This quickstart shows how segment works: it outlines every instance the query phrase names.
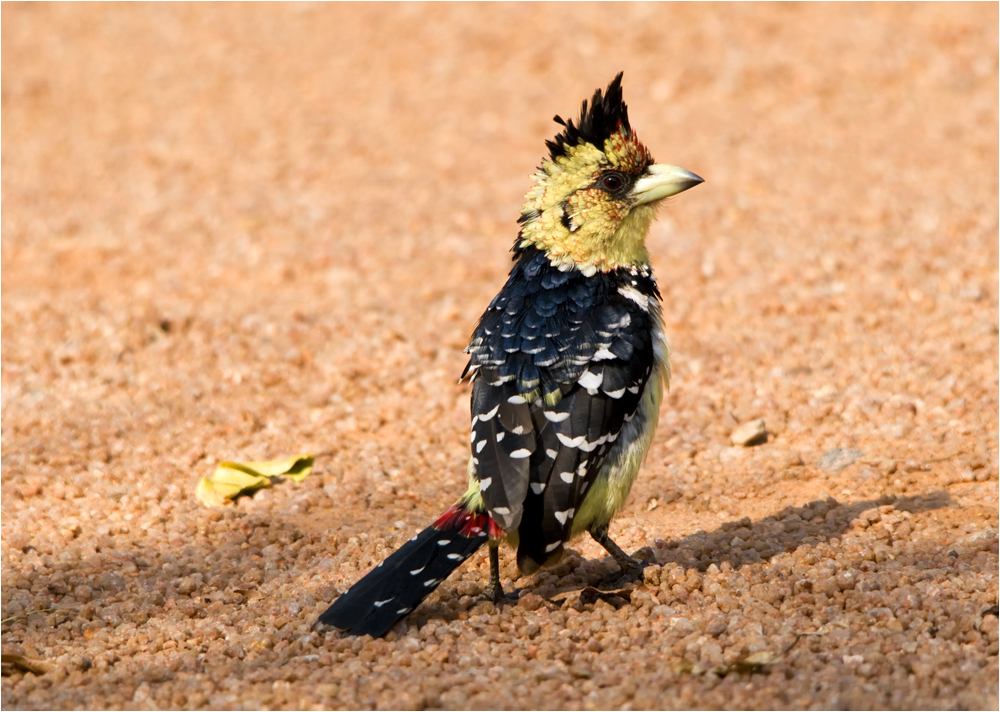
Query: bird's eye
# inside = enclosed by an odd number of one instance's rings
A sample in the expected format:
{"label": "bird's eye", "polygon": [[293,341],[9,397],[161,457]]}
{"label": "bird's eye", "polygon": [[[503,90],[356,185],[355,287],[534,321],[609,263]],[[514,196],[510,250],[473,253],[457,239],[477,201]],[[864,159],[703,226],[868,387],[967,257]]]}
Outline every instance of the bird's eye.
{"label": "bird's eye", "polygon": [[621,174],[614,172],[605,174],[601,179],[599,184],[603,189],[609,192],[617,192],[624,186],[625,182],[624,178]]}

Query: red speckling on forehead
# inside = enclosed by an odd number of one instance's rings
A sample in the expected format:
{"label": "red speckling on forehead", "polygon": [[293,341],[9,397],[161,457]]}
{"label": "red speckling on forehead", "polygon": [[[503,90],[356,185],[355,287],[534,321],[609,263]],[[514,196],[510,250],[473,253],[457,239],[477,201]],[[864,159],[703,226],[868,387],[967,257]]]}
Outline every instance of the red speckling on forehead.
{"label": "red speckling on forehead", "polygon": [[654,161],[648,150],[638,139],[634,133],[626,131],[621,125],[618,130],[607,139],[604,146],[604,151],[614,167],[624,172],[631,173],[639,173]]}

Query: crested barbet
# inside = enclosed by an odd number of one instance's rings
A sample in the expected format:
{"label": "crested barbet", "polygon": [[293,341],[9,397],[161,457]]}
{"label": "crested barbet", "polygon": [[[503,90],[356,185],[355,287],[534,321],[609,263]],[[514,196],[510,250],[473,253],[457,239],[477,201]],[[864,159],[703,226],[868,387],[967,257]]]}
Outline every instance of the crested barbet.
{"label": "crested barbet", "polygon": [[642,567],[608,537],[609,523],[624,504],[653,437],[664,387],[669,385],[670,365],[658,290],[644,242],[660,201],[703,182],[699,176],[676,166],[655,163],[630,126],[619,73],[604,92],[598,89],[590,102],[584,101],[578,122],[554,117],[563,130],[552,141],[522,206],[510,277],[478,322],[466,351],[471,357],[462,377],[472,382],[468,491],[434,522],[373,569],[320,616],[316,629],[381,636],[411,611],[451,573],[484,544],[489,546],[490,580],[485,593],[497,602],[503,597],[497,548],[504,539],[515,549],[519,571],[527,575],[559,560],[569,542],[587,532],[618,562],[624,576],[636,576]]}

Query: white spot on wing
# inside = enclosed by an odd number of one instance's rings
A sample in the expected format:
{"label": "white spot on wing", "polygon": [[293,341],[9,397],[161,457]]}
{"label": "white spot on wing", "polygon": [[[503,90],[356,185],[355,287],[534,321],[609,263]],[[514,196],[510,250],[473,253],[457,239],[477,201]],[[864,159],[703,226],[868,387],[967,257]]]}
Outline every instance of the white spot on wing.
{"label": "white spot on wing", "polygon": [[530,457],[532,451],[522,448],[510,453],[510,458],[515,459],[521,459],[525,458]]}
{"label": "white spot on wing", "polygon": [[596,361],[607,360],[612,360],[617,357],[611,352],[610,352],[606,346],[602,346],[598,351],[596,351],[592,359]]}
{"label": "white spot on wing", "polygon": [[620,399],[624,395],[625,389],[624,387],[614,391],[605,391],[606,394],[613,399]]}
{"label": "white spot on wing", "polygon": [[589,442],[585,441],[580,444],[579,447],[582,451],[587,452],[591,452],[599,446],[604,444],[607,440],[608,435],[604,435],[593,442]]}
{"label": "white spot on wing", "polygon": [[525,428],[521,425],[519,425],[514,428],[511,431],[512,434],[519,435],[523,434]]}
{"label": "white spot on wing", "polygon": [[518,405],[526,403],[526,401],[521,395],[516,395],[508,398],[508,403]]}
{"label": "white spot on wing", "polygon": [[486,413],[480,416],[480,420],[485,422],[493,418],[497,413],[499,408],[499,404]]}
{"label": "white spot on wing", "polygon": [[558,512],[554,512],[554,517],[558,520],[560,524],[565,525],[568,519],[572,518],[575,512],[574,508]]}
{"label": "white spot on wing", "polygon": [[561,433],[556,433],[557,438],[564,446],[576,448],[580,447],[585,442],[585,436],[579,436],[575,438],[571,438]]}
{"label": "white spot on wing", "polygon": [[485,446],[487,441],[483,438],[476,446],[476,451],[477,453],[481,453]]}
{"label": "white spot on wing", "polygon": [[557,457],[558,453],[556,450],[552,449],[547,449],[546,452],[547,457],[551,459],[555,459]]}
{"label": "white spot on wing", "polygon": [[563,541],[557,541],[545,547],[545,552],[550,553],[555,550],[562,546]]}
{"label": "white spot on wing", "polygon": [[649,297],[630,285],[624,285],[619,288],[619,293],[624,297],[633,301],[644,311],[649,312]]}
{"label": "white spot on wing", "polygon": [[440,546],[445,546],[451,543],[451,539],[442,539],[436,543]]}
{"label": "white spot on wing", "polygon": [[441,581],[438,579],[430,579],[426,581],[423,583],[424,587],[431,587],[436,585]]}
{"label": "white spot on wing", "polygon": [[574,476],[574,472],[564,472],[559,475],[562,480],[568,484],[572,483]]}
{"label": "white spot on wing", "polygon": [[501,431],[497,433],[496,438],[496,442],[500,442],[504,439],[505,435],[505,432]]}
{"label": "white spot on wing", "polygon": [[546,487],[546,483],[531,482],[530,486],[535,495],[540,495],[544,491]]}
{"label": "white spot on wing", "polygon": [[372,604],[377,608],[381,607],[387,603],[393,600],[393,598],[389,598],[381,601],[376,601]]}
{"label": "white spot on wing", "polygon": [[415,570],[410,571],[411,575],[417,575],[423,571],[426,567],[426,566],[419,568]]}
{"label": "white spot on wing", "polygon": [[506,507],[497,507],[493,509],[495,513],[505,516],[510,514],[510,509]]}
{"label": "white spot on wing", "polygon": [[450,559],[451,560],[462,560],[463,556],[459,554],[455,553],[450,553],[452,554],[448,554],[446,558]]}
{"label": "white spot on wing", "polygon": [[586,369],[578,380],[578,382],[581,386],[589,391],[595,391],[600,387],[603,382],[603,373],[595,374]]}
{"label": "white spot on wing", "polygon": [[556,423],[562,422],[569,418],[570,414],[571,413],[565,412],[543,411],[547,420],[551,422]]}
{"label": "white spot on wing", "polygon": [[481,492],[486,490],[491,484],[493,478],[486,478],[479,481],[479,489]]}

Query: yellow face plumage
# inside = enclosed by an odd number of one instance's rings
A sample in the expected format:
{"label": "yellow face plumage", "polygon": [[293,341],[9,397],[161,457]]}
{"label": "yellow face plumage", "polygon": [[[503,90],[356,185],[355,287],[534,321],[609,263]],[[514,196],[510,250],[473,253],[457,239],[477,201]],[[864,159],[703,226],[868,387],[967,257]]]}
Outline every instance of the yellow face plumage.
{"label": "yellow face plumage", "polygon": [[552,263],[563,270],[578,269],[588,275],[620,268],[649,264],[644,241],[659,201],[702,182],[697,176],[678,167],[654,165],[650,153],[631,130],[621,95],[620,73],[604,93],[596,91],[590,106],[584,101],[578,125],[556,118],[566,129],[553,141],[547,142],[550,152],[534,176],[534,184],[526,195],[521,218],[522,227],[517,246],[523,248],[534,246],[544,250]]}

